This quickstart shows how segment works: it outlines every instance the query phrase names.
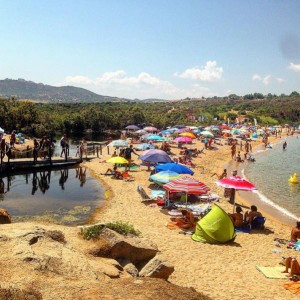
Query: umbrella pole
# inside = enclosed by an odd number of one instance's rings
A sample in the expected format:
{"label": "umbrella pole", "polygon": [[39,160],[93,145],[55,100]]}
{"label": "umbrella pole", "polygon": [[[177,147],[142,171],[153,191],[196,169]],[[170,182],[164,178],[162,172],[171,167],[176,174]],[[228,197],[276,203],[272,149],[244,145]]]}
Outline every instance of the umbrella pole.
{"label": "umbrella pole", "polygon": [[235,195],[236,191],[234,188],[232,192],[233,192],[233,214],[235,211]]}

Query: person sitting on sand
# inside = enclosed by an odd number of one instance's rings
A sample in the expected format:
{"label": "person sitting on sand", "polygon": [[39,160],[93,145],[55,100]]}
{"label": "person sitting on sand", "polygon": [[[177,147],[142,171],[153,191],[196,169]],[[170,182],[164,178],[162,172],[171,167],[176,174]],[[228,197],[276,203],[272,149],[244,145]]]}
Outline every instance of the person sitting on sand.
{"label": "person sitting on sand", "polygon": [[195,223],[194,216],[192,212],[187,210],[181,210],[182,216],[181,218],[171,218],[171,220],[174,224],[175,225],[181,228],[187,229],[195,227],[196,224]]}
{"label": "person sitting on sand", "polygon": [[118,168],[116,164],[113,169],[113,170],[109,168],[107,170],[103,175],[113,175],[114,177],[118,179],[122,178],[122,173],[117,170]]}
{"label": "person sitting on sand", "polygon": [[262,214],[261,213],[257,211],[257,207],[254,205],[253,204],[250,208],[251,210],[249,213],[248,210],[245,214],[245,224],[251,224],[252,221],[257,217],[262,217]]}
{"label": "person sitting on sand", "polygon": [[293,242],[297,242],[298,239],[300,239],[300,222],[299,220],[296,224],[296,226],[292,228],[291,233],[291,241]]}
{"label": "person sitting on sand", "polygon": [[228,214],[232,220],[234,224],[234,227],[238,228],[243,226],[244,224],[243,219],[242,208],[239,206],[237,206],[236,209],[236,213],[230,214]]}
{"label": "person sitting on sand", "polygon": [[222,174],[220,175],[219,175],[216,173],[212,174],[211,178],[212,177],[216,175],[217,177],[218,175],[219,180],[220,180],[227,177],[227,171],[228,170],[224,169]]}
{"label": "person sitting on sand", "polygon": [[285,260],[285,265],[286,269],[282,272],[284,273],[288,273],[288,269],[290,268],[290,272],[288,276],[291,277],[293,277],[295,275],[300,275],[300,267],[299,263],[295,257],[287,257]]}

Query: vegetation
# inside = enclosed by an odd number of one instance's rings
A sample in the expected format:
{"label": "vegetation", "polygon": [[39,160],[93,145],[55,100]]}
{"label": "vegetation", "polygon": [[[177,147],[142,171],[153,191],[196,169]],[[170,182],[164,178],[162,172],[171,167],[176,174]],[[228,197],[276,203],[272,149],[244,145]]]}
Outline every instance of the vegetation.
{"label": "vegetation", "polygon": [[130,224],[126,222],[116,221],[118,222],[113,222],[105,224],[97,225],[92,226],[85,229],[81,229],[80,235],[81,234],[82,235],[84,239],[88,240],[98,238],[101,232],[104,228],[108,228],[117,232],[120,234],[125,235],[129,235],[140,236],[141,232],[135,229],[134,229],[133,225]]}
{"label": "vegetation", "polygon": [[223,123],[229,120],[234,123],[237,116],[243,116],[253,123],[255,118],[259,125],[294,124],[300,123],[300,96],[296,91],[287,96],[280,96],[268,95],[263,99],[249,99],[232,95],[239,99],[219,98],[215,97],[208,99],[173,101],[144,102],[144,101],[129,102],[79,103],[58,103],[54,104],[19,101],[14,98],[8,99],[0,99],[0,124],[7,132],[15,129],[32,136],[40,137],[45,134],[52,134],[56,132],[82,133],[86,130],[102,133],[107,130],[123,130],[128,124],[145,125],[152,125],[158,128],[180,124],[199,126],[214,123]]}

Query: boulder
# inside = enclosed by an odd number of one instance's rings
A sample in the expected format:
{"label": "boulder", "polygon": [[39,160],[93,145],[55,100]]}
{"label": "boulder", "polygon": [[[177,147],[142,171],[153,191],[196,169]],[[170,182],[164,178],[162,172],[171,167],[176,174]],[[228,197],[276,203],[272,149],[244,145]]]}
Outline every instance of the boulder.
{"label": "boulder", "polygon": [[125,237],[110,229],[106,228],[100,232],[100,238],[105,241],[98,244],[98,248],[93,250],[92,254],[96,256],[109,257],[113,258],[117,260],[126,259],[133,263],[137,267],[138,267],[144,264],[154,257],[158,252],[157,246],[150,241],[144,238],[132,237]]}
{"label": "boulder", "polygon": [[0,208],[0,224],[7,224],[11,223],[11,217],[9,213],[4,209]]}
{"label": "boulder", "polygon": [[133,277],[138,277],[139,272],[137,268],[131,263],[129,263],[124,266],[124,271],[125,271]]}
{"label": "boulder", "polygon": [[174,271],[174,266],[173,266],[168,262],[160,255],[158,255],[148,262],[142,269],[139,273],[140,278],[141,277],[146,277],[159,278],[167,280],[169,277]]}

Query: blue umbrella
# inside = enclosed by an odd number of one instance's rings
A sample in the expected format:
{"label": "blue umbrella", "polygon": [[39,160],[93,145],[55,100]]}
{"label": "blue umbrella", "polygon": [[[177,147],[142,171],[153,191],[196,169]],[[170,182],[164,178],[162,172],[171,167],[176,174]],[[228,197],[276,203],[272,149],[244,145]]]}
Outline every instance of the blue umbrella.
{"label": "blue umbrella", "polygon": [[136,150],[146,150],[155,149],[155,146],[151,144],[147,143],[143,143],[141,144],[137,144],[135,147]]}
{"label": "blue umbrella", "polygon": [[169,156],[165,151],[157,149],[152,149],[154,150],[148,150],[144,152],[143,153],[140,157],[141,160],[143,161],[157,163],[168,163],[172,162],[171,158]]}
{"label": "blue umbrella", "polygon": [[193,175],[194,173],[194,171],[184,165],[175,163],[165,163],[167,164],[162,164],[155,167],[155,170],[158,171],[164,171],[168,170],[173,171],[179,174],[188,174]]}
{"label": "blue umbrella", "polygon": [[160,134],[167,135],[168,134],[172,134],[172,131],[168,130],[164,130],[160,132]]}
{"label": "blue umbrella", "polygon": [[146,140],[161,141],[165,141],[165,138],[158,135],[149,135],[151,136],[147,136]]}

